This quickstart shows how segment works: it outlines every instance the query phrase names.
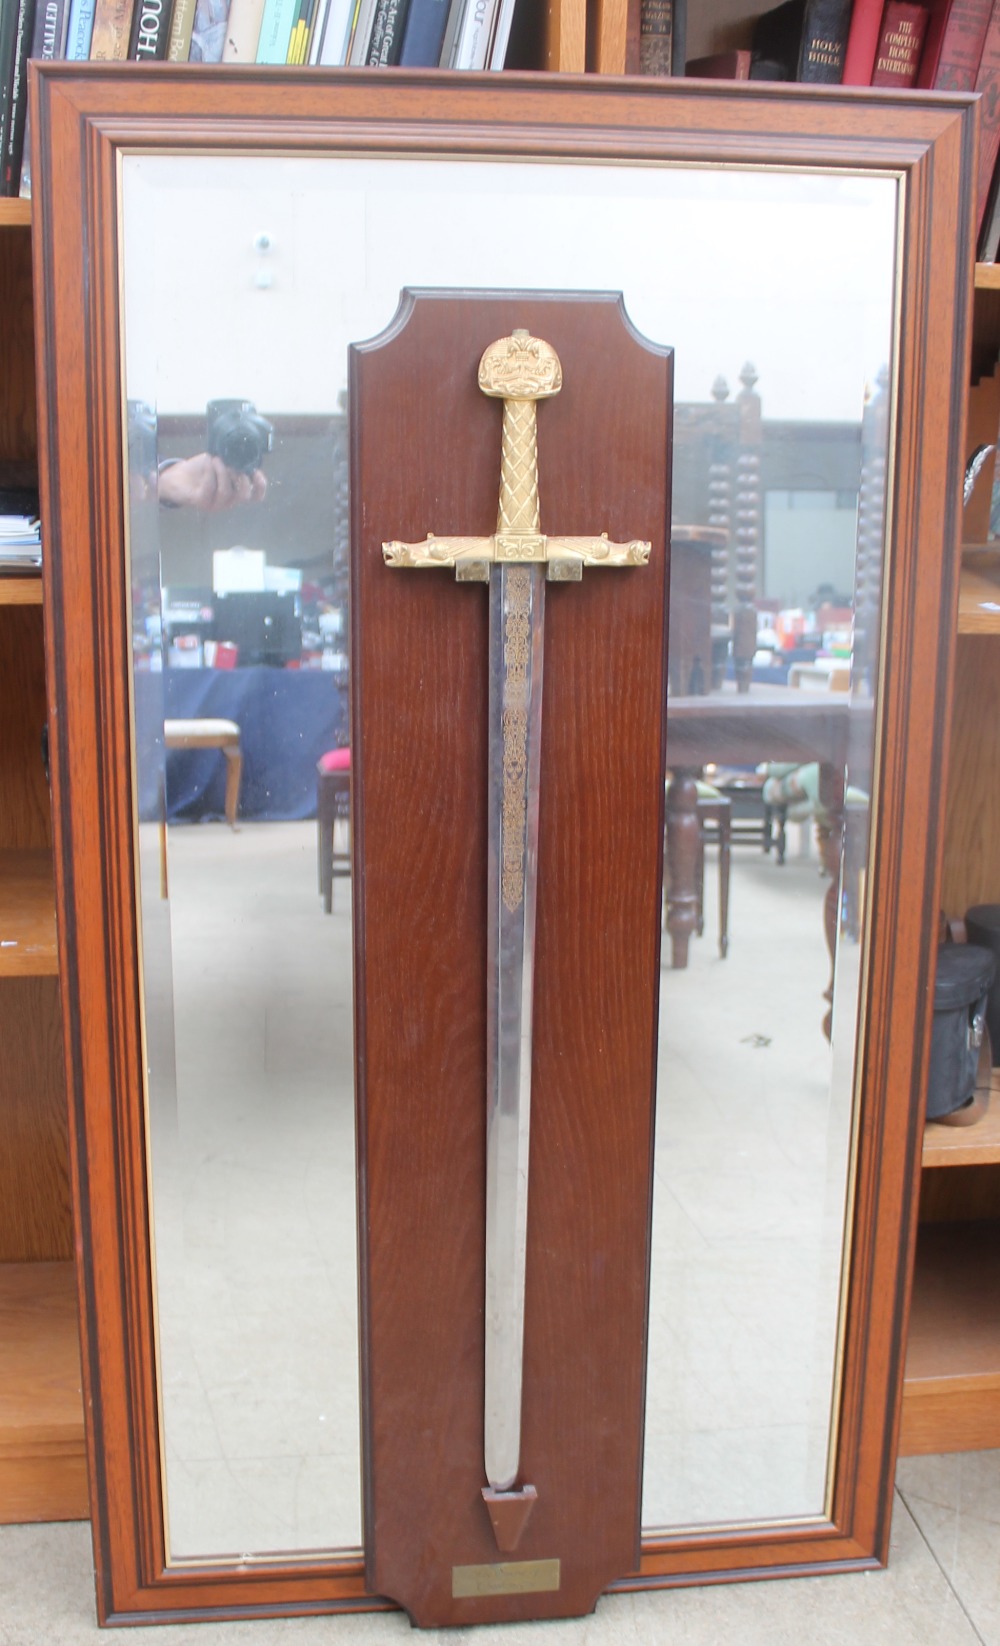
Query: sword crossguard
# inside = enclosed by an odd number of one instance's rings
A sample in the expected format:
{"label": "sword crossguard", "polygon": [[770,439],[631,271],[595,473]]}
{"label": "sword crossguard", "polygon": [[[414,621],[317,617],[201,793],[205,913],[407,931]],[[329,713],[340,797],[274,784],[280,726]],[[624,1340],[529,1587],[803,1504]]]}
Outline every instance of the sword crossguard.
{"label": "sword crossguard", "polygon": [[395,540],[382,543],[386,566],[413,569],[453,566],[459,581],[489,581],[491,564],[545,564],[548,581],[578,581],[585,566],[621,567],[646,565],[652,548],[648,541],[611,542],[606,534],[590,538],[548,537],[541,533],[538,487],[536,401],[554,396],[562,388],[562,367],[553,346],[520,328],[496,341],[485,350],[479,365],[478,384],[483,394],[504,400],[498,521],[495,534],[489,538],[427,536],[422,543],[406,543]]}

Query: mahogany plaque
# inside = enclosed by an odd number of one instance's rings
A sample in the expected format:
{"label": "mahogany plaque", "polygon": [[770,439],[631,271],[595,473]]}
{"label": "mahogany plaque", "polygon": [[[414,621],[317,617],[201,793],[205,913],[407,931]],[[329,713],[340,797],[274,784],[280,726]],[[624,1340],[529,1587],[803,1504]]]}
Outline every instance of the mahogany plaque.
{"label": "mahogany plaque", "polygon": [[[366,1558],[369,1587],[403,1604],[417,1623],[432,1626],[579,1614],[591,1609],[604,1586],[638,1567],[663,823],[672,355],[635,334],[616,295],[407,293],[389,331],[352,351],[352,701]],[[550,583],[546,593],[521,1463],[520,1481],[538,1494],[513,1550],[501,1549],[483,1494],[483,1404],[487,905],[488,588],[444,570],[402,572],[384,565],[383,540],[491,534],[496,528],[503,406],[478,390],[477,368],[485,346],[521,327],[553,344],[563,365],[562,392],[537,408],[541,531],[652,542],[647,566],[585,570],[579,583]]]}

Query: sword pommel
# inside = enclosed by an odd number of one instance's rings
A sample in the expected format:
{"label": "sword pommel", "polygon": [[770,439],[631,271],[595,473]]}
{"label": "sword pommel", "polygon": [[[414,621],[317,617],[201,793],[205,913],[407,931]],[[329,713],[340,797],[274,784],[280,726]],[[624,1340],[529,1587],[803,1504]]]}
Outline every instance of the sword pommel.
{"label": "sword pommel", "polygon": [[484,394],[505,399],[520,400],[535,400],[552,396],[560,391],[562,384],[562,369],[558,356],[551,345],[519,328],[509,336],[495,341],[484,352],[479,367],[478,384]]}

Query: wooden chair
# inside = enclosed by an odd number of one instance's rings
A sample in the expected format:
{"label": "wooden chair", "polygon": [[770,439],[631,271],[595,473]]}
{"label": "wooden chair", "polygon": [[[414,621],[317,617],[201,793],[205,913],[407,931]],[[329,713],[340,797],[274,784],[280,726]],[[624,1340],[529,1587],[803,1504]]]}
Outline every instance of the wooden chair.
{"label": "wooden chair", "polygon": [[[317,763],[317,800],[319,888],[327,915],[333,912],[333,882],[336,877],[351,877],[350,814],[350,749],[340,748],[326,752]],[[336,826],[338,822],[346,826],[347,848],[338,850],[336,844]]]}
{"label": "wooden chair", "polygon": [[169,719],[164,722],[164,740],[167,749],[219,749],[224,753],[226,764],[225,817],[231,828],[235,829],[238,812],[242,769],[241,730],[236,722],[223,719],[197,718],[193,719]]}

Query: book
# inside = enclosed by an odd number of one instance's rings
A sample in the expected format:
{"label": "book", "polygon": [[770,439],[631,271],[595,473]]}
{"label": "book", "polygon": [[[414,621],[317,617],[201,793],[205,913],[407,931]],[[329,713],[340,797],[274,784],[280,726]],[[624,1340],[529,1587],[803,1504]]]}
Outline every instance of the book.
{"label": "book", "polygon": [[363,66],[367,59],[367,51],[371,36],[372,28],[377,0],[358,0],[355,13],[352,37],[346,61],[351,66]]}
{"label": "book", "polygon": [[369,67],[383,67],[395,65],[399,60],[409,0],[377,0],[366,61]]}
{"label": "book", "polygon": [[973,89],[980,94],[979,113],[979,142],[976,181],[976,225],[977,239],[981,239],[987,220],[991,186],[1000,151],[1000,0],[995,0]]}
{"label": "book", "polygon": [[27,108],[27,62],[33,40],[35,0],[7,0],[14,14],[13,40],[7,75],[8,107],[5,125],[5,144],[0,160],[0,192],[7,196],[17,195],[20,182],[23,141]]}
{"label": "book", "polygon": [[96,61],[124,60],[127,56],[134,5],[132,0],[97,0],[91,38],[90,59]]}
{"label": "book", "polygon": [[745,80],[750,79],[751,52],[747,49],[733,49],[699,58],[689,59],[685,68],[685,75],[689,77],[720,79]]}
{"label": "book", "polygon": [[752,38],[751,78],[832,84],[840,84],[851,12],[851,0],[784,0],[783,4],[762,15],[755,23]]}
{"label": "book", "polygon": [[340,66],[346,64],[349,45],[349,40],[355,13],[355,0],[328,0],[325,16],[314,34],[311,61],[327,66]]}
{"label": "book", "polygon": [[128,59],[136,61],[153,61],[162,60],[166,57],[170,24],[170,0],[136,0],[128,51]]}
{"label": "book", "polygon": [[65,56],[68,60],[85,61],[89,59],[96,0],[72,0],[69,13],[65,44]]}
{"label": "book", "polygon": [[452,61],[448,66],[460,70],[482,70],[487,66],[498,0],[468,0],[460,23],[456,33]]}
{"label": "book", "polygon": [[226,33],[222,57],[222,62],[255,63],[265,0],[232,0],[227,20]]}
{"label": "book", "polygon": [[992,12],[992,0],[937,0],[932,7],[916,84],[923,89],[969,91],[973,89]]}
{"label": "book", "polygon": [[400,55],[400,65],[407,67],[435,67],[439,65],[448,17],[450,0],[411,0],[405,24]]}
{"label": "book", "polygon": [[301,66],[308,61],[313,28],[315,23],[317,0],[299,0],[289,40],[285,62],[290,65]]}
{"label": "book", "polygon": [[451,0],[439,67],[448,67],[452,65],[458,31],[464,16],[467,0]]}
{"label": "book", "polygon": [[189,59],[192,34],[197,0],[173,0],[173,4],[167,51],[167,60],[171,62],[185,62]]}
{"label": "book", "polygon": [[854,0],[849,29],[845,49],[842,83],[846,85],[870,86],[881,29],[885,0]]}
{"label": "book", "polygon": [[297,0],[265,0],[256,57],[256,63],[273,65],[286,62],[289,42],[297,11]]}
{"label": "book", "polygon": [[672,72],[672,40],[673,0],[641,0],[640,7],[638,72],[644,75],[669,76]]}
{"label": "book", "polygon": [[[51,61],[63,58],[67,49],[67,32],[70,22],[70,7],[66,0],[39,0],[36,6],[30,58]],[[21,167],[18,192],[22,198],[31,198],[30,129],[30,110],[26,115]]]}
{"label": "book", "polygon": [[196,0],[189,53],[189,62],[220,63],[224,46],[230,0]]}
{"label": "book", "polygon": [[500,0],[496,14],[489,52],[488,65],[491,71],[502,70],[505,64],[513,20],[514,10],[517,0]]}
{"label": "book", "polygon": [[915,86],[929,15],[926,7],[911,0],[887,0],[885,7],[871,80],[872,86],[894,87],[903,89]]}

